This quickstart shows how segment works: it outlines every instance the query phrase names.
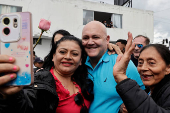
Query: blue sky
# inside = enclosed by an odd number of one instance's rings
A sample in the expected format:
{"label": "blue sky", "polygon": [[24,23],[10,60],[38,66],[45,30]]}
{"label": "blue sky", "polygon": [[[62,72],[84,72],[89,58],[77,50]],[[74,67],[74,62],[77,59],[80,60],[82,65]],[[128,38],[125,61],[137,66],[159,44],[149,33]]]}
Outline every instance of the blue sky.
{"label": "blue sky", "polygon": [[[170,0],[132,0],[133,2],[132,6],[133,6],[132,8],[140,9],[145,10],[150,10],[154,12],[154,43],[161,43],[162,40],[167,38],[170,42],[170,12],[169,14],[170,10]],[[94,1],[98,2],[102,1],[106,3],[113,4],[114,4],[114,0],[86,0],[89,1]]]}

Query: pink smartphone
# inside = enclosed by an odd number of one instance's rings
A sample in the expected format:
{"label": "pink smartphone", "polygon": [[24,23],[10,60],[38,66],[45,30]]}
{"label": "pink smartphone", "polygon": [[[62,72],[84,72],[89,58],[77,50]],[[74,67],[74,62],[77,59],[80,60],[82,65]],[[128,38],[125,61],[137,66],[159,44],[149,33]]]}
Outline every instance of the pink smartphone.
{"label": "pink smartphone", "polygon": [[9,85],[17,86],[20,85],[30,85],[33,81],[33,55],[33,46],[32,27],[32,17],[30,12],[15,12],[17,13],[4,14],[0,15],[0,54],[3,54],[15,57],[16,61],[15,60],[15,65],[17,65],[21,68],[20,69],[17,73],[17,78],[14,80],[6,84]]}

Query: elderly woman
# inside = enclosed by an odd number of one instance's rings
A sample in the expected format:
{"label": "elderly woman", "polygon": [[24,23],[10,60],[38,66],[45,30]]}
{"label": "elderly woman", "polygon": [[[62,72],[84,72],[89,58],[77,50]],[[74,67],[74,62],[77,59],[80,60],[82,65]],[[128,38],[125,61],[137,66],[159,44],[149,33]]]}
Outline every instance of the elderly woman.
{"label": "elderly woman", "polygon": [[5,87],[2,85],[16,78],[16,74],[13,72],[19,70],[18,66],[16,70],[12,70],[13,64],[7,64],[15,61],[14,59],[9,61],[9,56],[0,55],[0,63],[1,61],[0,67],[5,64],[1,63],[3,62],[7,63],[4,65],[6,66],[5,70],[0,69],[0,73],[7,71],[12,73],[8,74],[4,76],[0,77],[0,93],[2,94],[0,100],[0,113],[8,113],[12,112],[17,113],[56,113],[54,112],[61,113],[87,113],[90,103],[93,98],[90,91],[92,90],[93,84],[91,80],[87,79],[87,69],[84,63],[86,58],[84,50],[80,40],[73,36],[65,36],[58,41],[55,46],[55,52],[51,53],[53,57],[50,62],[50,65],[48,65],[48,70],[41,70],[36,73],[35,76],[34,84],[30,86],[26,86],[23,90],[22,87]]}
{"label": "elderly woman", "polygon": [[132,44],[132,35],[131,33],[127,34],[129,35],[128,43],[125,50],[126,50],[124,55],[123,56],[123,57],[119,55],[119,57],[117,60],[116,64],[113,69],[113,74],[116,81],[118,83],[116,87],[118,93],[122,99],[129,113],[170,113],[170,51],[163,45],[157,44],[153,44],[146,46],[141,50],[139,58],[138,63],[139,64],[137,68],[143,82],[145,86],[149,87],[149,93],[147,93],[141,89],[140,89],[138,85],[135,81],[128,78],[127,78],[126,74],[126,70],[128,63],[130,59],[130,56],[136,44]]}

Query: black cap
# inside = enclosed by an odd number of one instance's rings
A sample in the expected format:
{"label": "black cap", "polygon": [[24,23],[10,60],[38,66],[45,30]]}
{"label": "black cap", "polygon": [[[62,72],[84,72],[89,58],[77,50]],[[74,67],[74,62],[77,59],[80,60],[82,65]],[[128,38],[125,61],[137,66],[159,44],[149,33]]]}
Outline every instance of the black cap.
{"label": "black cap", "polygon": [[36,57],[38,58],[35,58],[34,63],[38,62],[39,63],[44,62],[43,59],[39,58],[41,57]]}

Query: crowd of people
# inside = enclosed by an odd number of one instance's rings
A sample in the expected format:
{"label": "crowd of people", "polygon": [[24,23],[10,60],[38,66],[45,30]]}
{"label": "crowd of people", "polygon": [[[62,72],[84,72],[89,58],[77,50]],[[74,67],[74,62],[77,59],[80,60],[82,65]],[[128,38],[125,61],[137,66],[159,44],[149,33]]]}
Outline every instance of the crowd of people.
{"label": "crowd of people", "polygon": [[[34,72],[34,83],[29,86],[4,86],[7,82],[11,81],[17,77],[15,72],[19,70],[19,66],[15,65],[14,66],[15,58],[7,55],[0,55],[0,73],[7,73],[3,76],[0,76],[0,113],[8,113],[12,112],[21,113],[82,113],[155,113],[170,113],[170,57],[170,52],[168,48],[160,44],[149,44],[150,42],[149,38],[142,35],[138,35],[133,40],[132,33],[129,32],[127,41],[122,39],[116,40],[116,45],[109,43],[111,37],[107,34],[106,27],[103,23],[96,21],[92,21],[85,25],[82,31],[82,38],[80,39],[72,35],[67,30],[59,30],[54,33],[51,43],[51,49],[48,55],[43,59],[36,57],[33,65],[37,67]],[[13,67],[16,67],[14,71]]]}

